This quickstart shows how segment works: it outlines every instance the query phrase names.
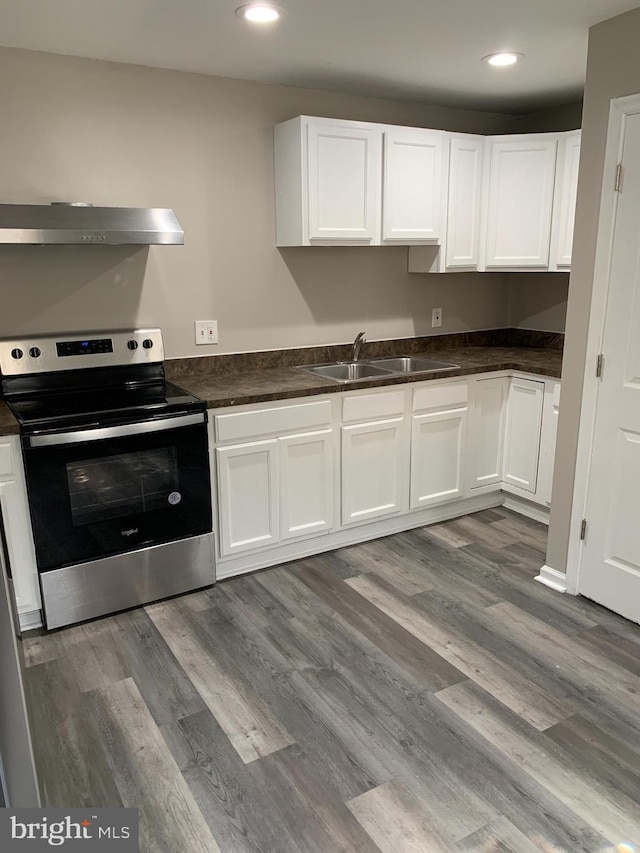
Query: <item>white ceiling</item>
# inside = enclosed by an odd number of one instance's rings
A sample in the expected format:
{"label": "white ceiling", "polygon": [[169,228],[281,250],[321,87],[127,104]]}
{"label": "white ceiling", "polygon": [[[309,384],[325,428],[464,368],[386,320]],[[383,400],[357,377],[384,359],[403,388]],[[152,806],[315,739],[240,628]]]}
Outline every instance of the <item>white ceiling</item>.
{"label": "white ceiling", "polygon": [[[289,11],[286,20],[267,28],[248,24],[233,14],[241,0],[0,0],[0,44],[73,55],[225,76],[425,102],[515,112],[568,102],[581,96],[585,72],[588,27],[636,7],[640,0],[390,0],[278,0]],[[512,69],[495,69],[479,62],[483,56],[503,48],[523,52],[527,59]]]}

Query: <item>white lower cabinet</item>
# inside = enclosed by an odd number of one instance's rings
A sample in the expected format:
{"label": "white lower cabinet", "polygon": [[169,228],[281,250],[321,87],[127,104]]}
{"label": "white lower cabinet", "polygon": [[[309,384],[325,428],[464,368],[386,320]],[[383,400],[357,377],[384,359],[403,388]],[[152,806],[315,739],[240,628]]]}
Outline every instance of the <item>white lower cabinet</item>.
{"label": "white lower cabinet", "polygon": [[[414,510],[456,499],[462,499],[464,492],[464,468],[466,444],[468,385],[467,381],[419,389],[415,392],[413,404],[411,443],[410,508]],[[430,409],[424,413],[415,413],[422,409]]]}
{"label": "white lower cabinet", "polygon": [[[503,490],[529,502],[548,506],[550,501],[560,382],[505,373],[468,378],[402,384],[379,389],[339,392],[324,399],[292,401],[214,413],[212,429],[216,461],[218,578],[293,559],[394,530],[412,526],[412,517],[427,523],[437,507],[463,500],[481,502],[484,493]],[[333,543],[323,547],[322,538]],[[362,537],[355,531],[362,525]]]}
{"label": "white lower cabinet", "polygon": [[502,482],[506,410],[510,381],[508,377],[493,377],[485,379],[477,379],[471,383],[471,402],[467,460],[469,489],[499,489]]}
{"label": "white lower cabinet", "polygon": [[220,550],[224,556],[275,543],[279,538],[279,505],[277,453],[278,443],[277,438],[217,449],[218,497],[220,524]]}
{"label": "white lower cabinet", "polygon": [[406,459],[408,450],[405,427],[406,419],[402,416],[373,422],[342,427],[342,521],[344,525],[379,518],[406,510]]}
{"label": "white lower cabinet", "polygon": [[511,381],[507,406],[503,482],[506,489],[512,488],[532,494],[536,494],[545,382],[513,377]]}
{"label": "white lower cabinet", "polygon": [[536,494],[540,501],[548,507],[551,503],[552,485],[560,399],[560,382],[545,382],[545,389],[541,433],[537,488]]}
{"label": "white lower cabinet", "polygon": [[28,620],[32,627],[37,618],[41,604],[38,577],[23,468],[19,436],[0,437],[0,507],[8,554],[8,569],[13,580],[17,608],[20,615],[29,614]]}
{"label": "white lower cabinet", "polygon": [[333,521],[333,429],[328,429],[279,438],[280,482],[281,510],[280,515],[280,538],[284,540],[330,529]]}

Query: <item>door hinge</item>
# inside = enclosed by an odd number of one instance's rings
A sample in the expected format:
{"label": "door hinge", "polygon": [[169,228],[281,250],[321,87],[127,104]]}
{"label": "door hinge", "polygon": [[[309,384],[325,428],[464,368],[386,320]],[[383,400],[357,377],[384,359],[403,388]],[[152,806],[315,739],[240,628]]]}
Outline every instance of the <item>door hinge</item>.
{"label": "door hinge", "polygon": [[587,520],[583,519],[581,523],[580,532],[580,540],[585,540],[587,531]]}
{"label": "door hinge", "polygon": [[597,357],[596,372],[596,378],[602,378],[603,374],[604,364],[604,355],[600,353]]}
{"label": "door hinge", "polygon": [[621,192],[622,183],[623,167],[623,163],[618,163],[616,169],[614,190],[616,192]]}

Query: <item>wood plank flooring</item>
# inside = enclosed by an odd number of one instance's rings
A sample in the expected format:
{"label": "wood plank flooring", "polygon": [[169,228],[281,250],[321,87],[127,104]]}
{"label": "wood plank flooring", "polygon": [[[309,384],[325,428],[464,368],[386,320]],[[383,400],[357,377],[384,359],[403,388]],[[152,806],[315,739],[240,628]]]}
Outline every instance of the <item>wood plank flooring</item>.
{"label": "wood plank flooring", "polygon": [[35,752],[47,804],[58,806],[136,806],[141,814],[141,851],[184,853],[592,853],[640,848],[640,628],[590,602],[554,593],[532,580],[544,561],[546,528],[500,508],[219,583],[213,588],[46,635],[26,638],[27,687],[34,724]]}

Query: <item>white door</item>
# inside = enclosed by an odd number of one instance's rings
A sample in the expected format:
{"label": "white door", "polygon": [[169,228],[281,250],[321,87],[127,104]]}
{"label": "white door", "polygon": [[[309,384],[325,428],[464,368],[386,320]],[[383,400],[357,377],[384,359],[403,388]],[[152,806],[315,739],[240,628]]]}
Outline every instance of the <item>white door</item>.
{"label": "white door", "polygon": [[472,489],[487,487],[499,488],[502,480],[506,413],[509,384],[508,376],[475,381],[471,383],[472,402],[468,443],[468,458],[469,484]]}
{"label": "white door", "polygon": [[218,496],[220,527],[220,553],[225,556],[275,543],[279,540],[277,440],[273,439],[220,448],[216,450],[218,477]]}
{"label": "white door", "polygon": [[479,226],[482,168],[484,138],[476,136],[453,137],[450,142],[449,185],[447,216],[446,251],[446,267],[451,269],[460,268],[474,269],[479,265]]}
{"label": "white door", "polygon": [[640,114],[626,116],[623,155],[623,181],[617,209],[603,342],[604,370],[598,398],[586,514],[588,524],[578,583],[579,592],[630,619],[640,623],[640,526],[639,522],[640,452]]}
{"label": "white door", "polygon": [[379,225],[381,198],[381,171],[382,131],[378,129],[336,125],[310,123],[308,127],[307,146],[309,239],[313,241],[336,243],[345,242],[368,244],[379,241]]}
{"label": "white door", "polygon": [[557,146],[557,136],[526,135],[497,141],[489,140],[489,184],[485,258],[485,267],[490,268],[548,268],[549,262],[551,225]]}
{"label": "white door", "polygon": [[408,451],[404,417],[397,417],[374,422],[342,427],[342,515],[343,525],[366,521],[394,514],[406,510],[408,494],[406,463]]}
{"label": "white door", "polygon": [[464,488],[463,473],[467,407],[452,410],[412,416],[410,509],[417,509],[463,497]]}
{"label": "white door", "polygon": [[385,130],[384,137],[383,202],[383,241],[437,241],[441,235],[442,204],[443,134],[439,132],[407,128]]}
{"label": "white door", "polygon": [[507,408],[503,481],[505,488],[514,487],[529,493],[536,493],[545,382],[515,378],[511,380]]}
{"label": "white door", "polygon": [[331,529],[333,521],[333,431],[329,429],[285,437],[280,439],[281,538],[286,539],[308,535]]}

